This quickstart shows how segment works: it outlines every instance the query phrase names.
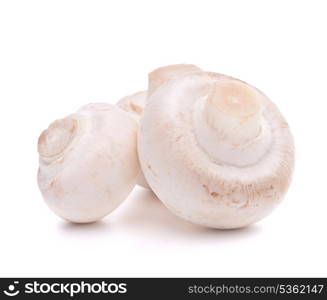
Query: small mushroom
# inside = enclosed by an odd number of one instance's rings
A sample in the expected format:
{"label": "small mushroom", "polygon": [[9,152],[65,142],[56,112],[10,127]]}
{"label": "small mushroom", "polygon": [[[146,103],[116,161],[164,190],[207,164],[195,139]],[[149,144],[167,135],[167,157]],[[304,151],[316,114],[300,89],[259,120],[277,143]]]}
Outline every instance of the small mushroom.
{"label": "small mushroom", "polygon": [[155,90],[149,97],[147,108],[142,119],[138,142],[138,151],[142,169],[147,181],[158,198],[175,214],[187,220],[204,226],[223,229],[243,227],[258,221],[268,215],[284,197],[290,183],[294,162],[294,151],[293,140],[288,125],[278,109],[261,91],[240,80],[220,74],[205,72],[192,72],[169,82]]}
{"label": "small mushroom", "polygon": [[[170,65],[158,68],[153,71],[149,74],[148,81],[148,91],[141,91],[125,97],[117,102],[117,106],[129,113],[139,122],[144,112],[146,105],[148,97],[151,94],[161,86],[170,81],[188,73],[201,70],[197,66],[189,64],[178,64],[174,65]],[[141,170],[137,180],[137,184],[145,188],[151,189],[150,188],[144,176]]]}
{"label": "small mushroom", "polygon": [[100,219],[108,214],[118,206],[128,195],[136,184],[136,179],[140,170],[137,157],[136,144],[138,124],[131,116],[113,105],[99,103],[84,106],[76,112],[63,119],[54,121],[40,136],[38,143],[39,161],[38,184],[47,205],[59,216],[71,222],[82,223],[92,222]]}

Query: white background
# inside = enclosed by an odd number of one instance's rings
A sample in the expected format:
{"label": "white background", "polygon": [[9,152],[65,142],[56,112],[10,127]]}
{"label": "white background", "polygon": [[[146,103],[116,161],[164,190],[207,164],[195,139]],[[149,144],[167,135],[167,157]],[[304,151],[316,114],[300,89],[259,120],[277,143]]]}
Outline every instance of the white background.
{"label": "white background", "polygon": [[[327,100],[327,12],[326,1],[167,1],[0,1],[0,133],[1,143],[0,170],[1,182],[0,211],[0,276],[327,276],[327,194],[327,148],[326,144]],[[172,215],[151,193],[139,188],[115,211],[101,222],[81,226],[66,223],[53,214],[44,203],[37,186],[36,177],[38,162],[36,147],[39,134],[50,122],[74,111],[83,104],[98,101],[115,102],[125,95],[147,88],[147,72],[159,66],[183,62],[196,64],[204,69],[228,74],[244,80],[263,90],[279,107],[290,124],[296,143],[296,167],[293,182],[285,200],[271,216],[248,228],[230,231],[209,230],[187,223]]]}

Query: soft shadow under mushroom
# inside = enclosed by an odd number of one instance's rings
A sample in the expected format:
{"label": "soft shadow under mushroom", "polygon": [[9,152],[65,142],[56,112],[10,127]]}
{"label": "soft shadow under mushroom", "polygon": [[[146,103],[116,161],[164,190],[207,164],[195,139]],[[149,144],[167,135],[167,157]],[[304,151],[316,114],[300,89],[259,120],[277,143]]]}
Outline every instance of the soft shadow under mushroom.
{"label": "soft shadow under mushroom", "polygon": [[60,222],[59,226],[59,230],[65,234],[77,236],[93,236],[105,238],[111,235],[130,234],[144,238],[153,240],[153,243],[165,241],[177,241],[178,243],[182,241],[193,242],[206,241],[219,243],[223,241],[246,239],[259,234],[261,230],[260,225],[252,225],[244,228],[236,229],[222,230],[203,227],[188,222],[172,214],[161,202],[152,191],[137,186],[128,199],[115,211],[103,220],[91,223],[81,224],[66,222]]}
{"label": "soft shadow under mushroom", "polygon": [[100,221],[89,223],[75,223],[63,221],[61,221],[58,227],[60,231],[61,231],[66,234],[83,235],[88,235],[86,236],[93,235],[99,235],[110,234],[110,223],[106,222],[104,219]]}
{"label": "soft shadow under mushroom", "polygon": [[258,234],[261,230],[259,225],[254,225],[243,228],[237,229],[222,230],[203,227],[190,223],[179,218],[170,212],[159,200],[154,193],[146,189],[138,188],[135,189],[133,194],[123,206],[116,217],[115,227],[121,227],[129,231],[144,233],[153,237],[163,239],[169,236],[169,238],[176,237],[190,239],[205,239],[210,238],[220,240],[221,238],[226,239],[237,239],[244,238]]}

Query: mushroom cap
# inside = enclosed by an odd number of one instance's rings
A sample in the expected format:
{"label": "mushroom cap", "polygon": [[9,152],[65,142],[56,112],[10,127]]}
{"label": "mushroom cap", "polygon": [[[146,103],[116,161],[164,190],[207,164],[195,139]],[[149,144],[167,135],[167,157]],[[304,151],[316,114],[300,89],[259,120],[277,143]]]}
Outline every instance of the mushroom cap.
{"label": "mushroom cap", "polygon": [[149,95],[150,95],[163,85],[169,81],[172,80],[176,79],[188,73],[196,71],[200,71],[202,70],[198,67],[192,64],[175,64],[173,65],[169,65],[160,67],[156,69],[149,73],[148,78],[148,91]]}
{"label": "mushroom cap", "polygon": [[117,106],[119,107],[125,111],[130,113],[134,116],[139,120],[142,116],[144,112],[146,104],[147,92],[148,91],[140,91],[133,94],[127,96],[121,99],[117,102]]}
{"label": "mushroom cap", "polygon": [[[222,79],[237,79],[219,74],[203,72],[194,72],[171,81],[157,90],[152,95],[142,119],[138,144],[138,148],[142,170],[151,188],[161,201],[176,215],[194,223],[213,228],[239,228],[258,221],[268,215],[284,197],[290,183],[294,162],[294,148],[292,136],[287,123],[276,106],[263,93],[256,89],[262,96],[263,102],[262,118],[269,124],[272,137],[272,141],[268,151],[256,163],[241,167],[216,161],[199,145],[194,128],[194,112],[198,107],[199,102],[206,98],[209,92],[210,85]],[[220,142],[217,141],[217,150]]]}
{"label": "mushroom cap", "polygon": [[96,221],[107,215],[119,205],[128,195],[135,185],[137,176],[140,170],[137,155],[136,146],[137,122],[126,113],[111,104],[98,103],[84,106],[75,113],[54,122],[40,136],[38,146],[40,157],[40,163],[38,175],[38,184],[47,205],[59,216],[71,222],[84,223]]}
{"label": "mushroom cap", "polygon": [[[121,99],[117,102],[117,106],[122,109],[126,112],[130,113],[137,121],[139,125],[139,123],[145,109],[147,96],[147,91],[142,91],[129,95]],[[137,184],[145,188],[150,189],[150,188],[145,178],[141,169],[137,178]]]}
{"label": "mushroom cap", "polygon": [[[191,72],[197,71],[201,71],[201,69],[194,65],[190,64],[175,64],[173,65],[169,65],[158,68],[149,73],[148,78],[148,91],[141,91],[127,96],[123,98],[117,102],[117,106],[129,113],[130,113],[139,123],[144,112],[148,100],[148,96],[151,94],[161,86],[172,80]],[[137,184],[145,188],[150,189],[150,187],[147,182],[141,169],[137,180]]]}

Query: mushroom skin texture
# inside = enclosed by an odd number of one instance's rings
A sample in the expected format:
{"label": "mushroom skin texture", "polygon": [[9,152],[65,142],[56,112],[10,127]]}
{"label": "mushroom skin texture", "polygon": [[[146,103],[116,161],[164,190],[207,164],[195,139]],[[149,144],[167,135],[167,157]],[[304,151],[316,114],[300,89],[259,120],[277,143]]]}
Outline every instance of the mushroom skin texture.
{"label": "mushroom skin texture", "polygon": [[193,223],[209,227],[223,229],[240,228],[256,222],[268,215],[282,200],[290,184],[294,163],[294,150],[293,139],[288,125],[278,109],[261,91],[240,80],[216,73],[202,72],[193,72],[171,81],[158,89],[150,96],[146,110],[142,119],[138,142],[138,150],[142,169],[147,181],[158,198],[176,215]]}
{"label": "mushroom skin texture", "polygon": [[[152,93],[161,86],[172,80],[191,72],[197,71],[201,71],[201,69],[194,65],[190,64],[177,64],[173,65],[170,65],[158,68],[149,73],[148,80],[148,91],[141,91],[127,96],[123,98],[117,102],[117,106],[129,113],[130,113],[139,123],[143,114],[147,103],[148,97]],[[147,182],[141,169],[137,179],[137,184],[144,188],[151,189]]]}
{"label": "mushroom skin texture", "polygon": [[39,187],[45,201],[52,211],[65,220],[77,223],[87,223],[96,221],[107,215],[123,202],[135,186],[137,176],[140,170],[136,151],[138,123],[129,115],[111,104],[97,103],[83,106],[76,112],[62,119],[54,121],[40,136],[38,142],[39,162],[38,181]]}

